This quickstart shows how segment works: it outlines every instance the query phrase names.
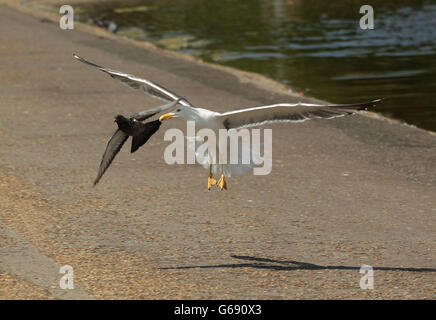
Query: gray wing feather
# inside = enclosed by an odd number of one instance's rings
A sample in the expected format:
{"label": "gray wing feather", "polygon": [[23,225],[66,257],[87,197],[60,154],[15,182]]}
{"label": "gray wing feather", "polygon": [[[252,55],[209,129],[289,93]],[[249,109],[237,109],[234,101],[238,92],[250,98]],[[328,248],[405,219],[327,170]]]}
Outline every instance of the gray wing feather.
{"label": "gray wing feather", "polygon": [[109,166],[128,138],[128,135],[122,132],[121,130],[117,129],[108,141],[106,145],[105,151],[102,158],[98,172],[97,176],[94,181],[93,185],[95,186],[99,181]]}
{"label": "gray wing feather", "polygon": [[303,122],[310,119],[318,118],[329,119],[352,114],[359,110],[366,110],[384,99],[378,99],[372,101],[354,104],[339,104],[323,105],[302,103],[290,104],[280,104],[258,107],[243,109],[224,113],[219,116],[226,129],[235,129],[262,125],[264,124],[280,122],[295,122],[293,123]]}
{"label": "gray wing feather", "polygon": [[111,77],[120,81],[124,84],[132,88],[137,89],[141,89],[147,94],[155,98],[162,100],[166,102],[171,102],[175,100],[179,100],[179,103],[186,106],[192,106],[187,99],[184,98],[157,84],[151,81],[137,77],[133,75],[103,67],[88,61],[82,58],[75,54],[73,54],[73,57],[80,61],[84,63],[92,66],[110,75]]}
{"label": "gray wing feather", "polygon": [[181,100],[176,100],[174,101],[169,103],[161,106],[143,111],[140,112],[130,116],[130,118],[134,118],[138,121],[142,121],[147,119],[158,113],[168,110],[174,107],[179,103],[181,103]]}

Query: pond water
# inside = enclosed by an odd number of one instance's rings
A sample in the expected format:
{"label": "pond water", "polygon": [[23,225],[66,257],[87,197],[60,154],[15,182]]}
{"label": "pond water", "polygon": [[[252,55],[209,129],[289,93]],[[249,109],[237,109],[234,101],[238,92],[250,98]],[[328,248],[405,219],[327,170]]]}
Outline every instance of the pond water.
{"label": "pond water", "polygon": [[423,128],[436,131],[436,1],[371,1],[375,17],[373,30],[362,30],[359,26],[361,1],[281,0],[170,0],[134,0],[90,3],[76,7],[76,17],[83,21],[93,18],[102,18],[116,23],[119,28],[118,33],[136,39],[153,42],[159,46],[193,55],[208,61],[262,74],[289,85],[296,91],[335,103],[359,102],[381,97],[388,99],[374,111]]}

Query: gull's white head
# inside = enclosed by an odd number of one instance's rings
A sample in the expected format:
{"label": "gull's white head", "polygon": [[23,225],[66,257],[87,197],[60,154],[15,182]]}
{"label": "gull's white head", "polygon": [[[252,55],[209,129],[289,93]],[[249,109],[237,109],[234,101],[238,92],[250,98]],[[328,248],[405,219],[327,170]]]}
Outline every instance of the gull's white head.
{"label": "gull's white head", "polygon": [[173,112],[167,113],[163,115],[159,118],[160,121],[167,120],[173,118],[181,118],[185,120],[191,120],[195,121],[197,118],[197,111],[192,107],[181,105],[179,105]]}

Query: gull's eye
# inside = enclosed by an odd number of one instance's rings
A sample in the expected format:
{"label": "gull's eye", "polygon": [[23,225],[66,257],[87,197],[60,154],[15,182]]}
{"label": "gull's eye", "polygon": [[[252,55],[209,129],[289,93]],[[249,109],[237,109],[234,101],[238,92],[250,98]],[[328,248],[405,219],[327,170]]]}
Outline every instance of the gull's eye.
{"label": "gull's eye", "polygon": [[176,112],[180,112],[181,110],[182,109],[177,109]]}

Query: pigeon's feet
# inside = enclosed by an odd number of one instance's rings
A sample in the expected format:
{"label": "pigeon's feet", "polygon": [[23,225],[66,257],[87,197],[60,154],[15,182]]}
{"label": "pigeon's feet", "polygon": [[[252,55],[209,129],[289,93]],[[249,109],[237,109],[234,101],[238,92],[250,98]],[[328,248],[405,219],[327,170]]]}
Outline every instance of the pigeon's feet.
{"label": "pigeon's feet", "polygon": [[217,184],[217,182],[212,176],[211,174],[208,178],[208,189],[209,191],[211,187]]}
{"label": "pigeon's feet", "polygon": [[224,175],[222,174],[218,182],[218,185],[221,189],[222,191],[223,189],[227,190],[227,185],[226,180]]}

